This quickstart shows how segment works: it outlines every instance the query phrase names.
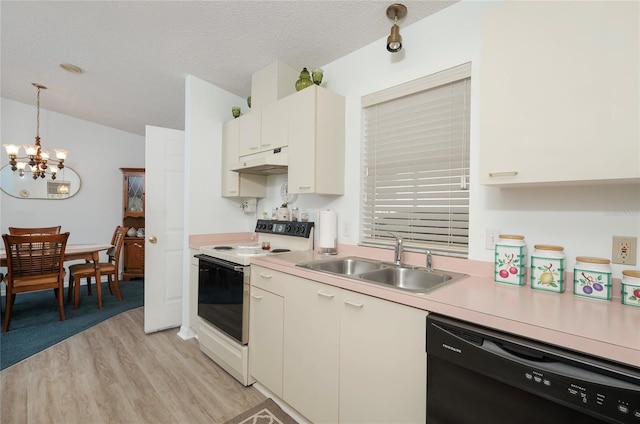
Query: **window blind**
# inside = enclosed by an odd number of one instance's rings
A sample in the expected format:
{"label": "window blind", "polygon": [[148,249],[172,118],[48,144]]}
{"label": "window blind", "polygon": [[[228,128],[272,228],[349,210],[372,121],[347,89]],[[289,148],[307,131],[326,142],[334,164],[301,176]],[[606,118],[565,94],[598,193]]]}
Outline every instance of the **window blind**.
{"label": "window blind", "polygon": [[369,245],[387,245],[395,242],[391,232],[403,237],[405,246],[464,255],[468,252],[469,206],[469,178],[470,64],[465,64],[466,73],[460,73],[460,67],[455,68],[454,81],[446,81],[446,72],[407,83],[412,86],[408,94],[405,86],[384,91],[402,93],[400,97],[389,99],[388,95],[374,94],[380,101],[363,107],[363,158],[361,243]]}

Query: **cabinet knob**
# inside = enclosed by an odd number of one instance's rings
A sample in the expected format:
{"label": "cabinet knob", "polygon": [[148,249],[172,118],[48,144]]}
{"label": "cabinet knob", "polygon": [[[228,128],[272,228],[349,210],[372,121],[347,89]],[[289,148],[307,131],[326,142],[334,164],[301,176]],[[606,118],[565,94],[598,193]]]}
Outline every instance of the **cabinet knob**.
{"label": "cabinet knob", "polygon": [[148,240],[149,240],[150,243],[155,243],[157,242],[157,238],[154,236],[150,236]]}

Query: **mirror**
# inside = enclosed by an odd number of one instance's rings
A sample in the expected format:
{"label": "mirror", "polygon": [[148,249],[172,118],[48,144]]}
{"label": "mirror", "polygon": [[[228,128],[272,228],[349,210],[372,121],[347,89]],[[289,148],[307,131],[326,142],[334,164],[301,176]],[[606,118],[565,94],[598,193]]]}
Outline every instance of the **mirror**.
{"label": "mirror", "polygon": [[5,165],[0,171],[1,180],[0,185],[2,191],[11,196],[22,199],[44,199],[61,200],[69,198],[77,194],[81,186],[80,176],[71,168],[66,166],[56,174],[56,179],[52,181],[49,175],[44,179],[40,178],[36,180],[27,172],[22,178],[17,171],[13,172],[10,165]]}

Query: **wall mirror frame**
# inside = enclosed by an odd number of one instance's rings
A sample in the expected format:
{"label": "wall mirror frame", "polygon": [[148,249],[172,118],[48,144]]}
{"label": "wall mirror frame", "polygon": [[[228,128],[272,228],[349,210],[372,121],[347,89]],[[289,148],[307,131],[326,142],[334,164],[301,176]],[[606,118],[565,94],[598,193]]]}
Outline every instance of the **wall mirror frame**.
{"label": "wall mirror frame", "polygon": [[75,170],[67,166],[57,172],[56,180],[52,180],[48,174],[45,179],[39,178],[35,181],[30,173],[26,172],[24,176],[20,177],[18,171],[12,171],[10,165],[5,165],[0,171],[0,187],[4,193],[19,199],[62,200],[70,198],[77,194],[80,190],[82,183],[80,176]]}

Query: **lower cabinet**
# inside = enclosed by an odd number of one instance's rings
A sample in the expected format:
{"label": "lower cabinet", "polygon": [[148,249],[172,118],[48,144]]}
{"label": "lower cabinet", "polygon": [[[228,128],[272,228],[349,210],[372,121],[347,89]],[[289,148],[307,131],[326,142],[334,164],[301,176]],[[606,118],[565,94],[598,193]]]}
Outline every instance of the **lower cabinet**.
{"label": "lower cabinet", "polygon": [[[272,391],[312,422],[370,423],[379,422],[409,423],[426,422],[426,311],[417,309],[252,265],[252,289],[250,331],[250,370],[256,380]],[[258,304],[268,298],[267,293],[282,300],[282,333],[275,323],[279,306],[274,302],[268,313]],[[262,290],[253,283],[257,273],[255,284],[260,285],[260,275],[269,275],[270,279],[278,282]],[[274,375],[282,372],[281,381]],[[253,294],[263,298],[254,299]]]}
{"label": "lower cabinet", "polygon": [[283,341],[284,301],[283,297],[255,287],[251,287],[250,296],[250,327],[249,338],[250,342],[249,351],[250,374],[258,381],[279,397],[283,398]]}
{"label": "lower cabinet", "polygon": [[145,261],[144,252],[144,238],[134,237],[126,237],[123,246],[123,280],[129,280],[133,278],[144,278],[144,265]]}

